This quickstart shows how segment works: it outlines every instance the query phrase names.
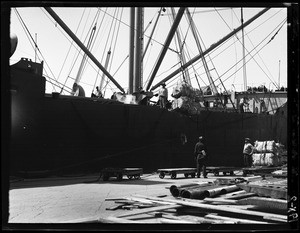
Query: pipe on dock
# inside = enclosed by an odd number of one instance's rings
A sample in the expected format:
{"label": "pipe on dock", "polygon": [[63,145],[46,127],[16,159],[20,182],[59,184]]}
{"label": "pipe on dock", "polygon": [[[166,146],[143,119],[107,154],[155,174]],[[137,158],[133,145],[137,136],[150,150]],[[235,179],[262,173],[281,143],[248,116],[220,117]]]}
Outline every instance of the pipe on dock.
{"label": "pipe on dock", "polygon": [[170,189],[171,194],[175,197],[178,197],[180,195],[180,191],[187,188],[192,187],[199,187],[199,184],[197,183],[191,183],[187,184],[178,186],[174,185],[171,186]]}
{"label": "pipe on dock", "polygon": [[189,190],[183,190],[182,194],[181,192],[181,197],[185,198],[194,199],[198,199],[202,200],[206,197],[205,195],[205,191],[207,190],[199,189],[193,189]]}
{"label": "pipe on dock", "polygon": [[218,195],[222,195],[230,192],[236,191],[240,189],[239,187],[235,185],[231,185],[231,186],[220,187],[218,188],[207,190],[206,189],[204,193],[205,197],[213,197]]}

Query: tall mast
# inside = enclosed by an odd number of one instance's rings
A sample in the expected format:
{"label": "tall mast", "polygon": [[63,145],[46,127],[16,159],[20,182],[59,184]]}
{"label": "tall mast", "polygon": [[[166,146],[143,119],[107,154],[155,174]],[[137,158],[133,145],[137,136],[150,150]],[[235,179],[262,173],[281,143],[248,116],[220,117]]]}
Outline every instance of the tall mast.
{"label": "tall mast", "polygon": [[280,59],[279,61],[279,69],[278,82],[278,87],[280,90]]}
{"label": "tall mast", "polygon": [[[108,50],[110,51],[108,51],[106,59],[104,68],[107,69],[111,53],[111,49]],[[105,79],[105,75],[103,72],[102,77],[100,83],[99,89],[101,92],[103,88],[103,84]]]}
{"label": "tall mast", "polygon": [[243,8],[241,8],[241,17],[242,33],[242,43],[243,49],[242,47],[243,51],[243,70],[244,86],[244,91],[247,91],[247,84],[246,69],[245,53],[245,49],[244,34],[243,19]]}
{"label": "tall mast", "polygon": [[[78,71],[77,74],[75,81],[75,83],[77,83],[78,84],[81,78],[83,71],[85,65],[87,60],[87,54],[85,53],[82,60]],[[87,46],[88,51],[90,49],[94,34],[96,29],[96,25],[95,25],[92,30],[91,33]]]}
{"label": "tall mast", "polygon": [[131,7],[130,10],[130,31],[129,46],[130,50],[129,48],[129,86],[128,93],[131,94],[133,93],[133,89],[134,71],[134,42],[135,24],[135,7]]}
{"label": "tall mast", "polygon": [[137,13],[136,20],[136,33],[135,42],[136,44],[135,49],[136,47],[135,54],[135,67],[134,82],[134,86],[133,90],[134,92],[139,91],[139,89],[142,85],[142,63],[143,43],[143,23],[144,25],[143,14],[144,10],[142,7],[138,7],[137,10],[136,15]]}

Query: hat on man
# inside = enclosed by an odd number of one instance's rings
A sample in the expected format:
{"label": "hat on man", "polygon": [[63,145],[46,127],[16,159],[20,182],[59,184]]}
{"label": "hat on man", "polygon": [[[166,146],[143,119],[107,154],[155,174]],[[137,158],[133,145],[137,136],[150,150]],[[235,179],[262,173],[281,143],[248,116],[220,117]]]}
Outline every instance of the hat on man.
{"label": "hat on man", "polygon": [[250,138],[245,138],[245,141],[250,142]]}

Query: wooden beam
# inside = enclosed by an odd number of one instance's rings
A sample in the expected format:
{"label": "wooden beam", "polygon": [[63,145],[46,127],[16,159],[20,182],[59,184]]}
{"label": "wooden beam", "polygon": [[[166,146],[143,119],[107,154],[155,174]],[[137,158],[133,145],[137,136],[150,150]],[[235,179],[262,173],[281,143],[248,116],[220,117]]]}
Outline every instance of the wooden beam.
{"label": "wooden beam", "polygon": [[208,204],[204,204],[203,201],[199,201],[183,199],[167,199],[150,197],[139,195],[136,196],[147,198],[145,199],[154,200],[159,200],[163,201],[172,202],[175,204],[179,205],[197,207],[210,210],[227,212],[241,214],[251,215],[263,217],[270,217],[274,219],[283,220],[287,222],[287,216],[283,215],[269,213],[257,211],[239,209],[235,208],[227,207],[216,206]]}
{"label": "wooden beam", "polygon": [[269,224],[268,222],[262,221],[257,221],[245,219],[235,218],[228,217],[212,214],[208,214],[204,216],[206,217],[205,218],[220,220],[226,220],[234,222],[236,224]]}
{"label": "wooden beam", "polygon": [[137,215],[144,214],[146,213],[158,211],[170,209],[182,207],[181,206],[180,204],[166,204],[168,205],[159,206],[150,208],[134,210],[135,211],[130,211],[130,213],[127,212],[122,214],[114,215],[114,217],[127,217]]}

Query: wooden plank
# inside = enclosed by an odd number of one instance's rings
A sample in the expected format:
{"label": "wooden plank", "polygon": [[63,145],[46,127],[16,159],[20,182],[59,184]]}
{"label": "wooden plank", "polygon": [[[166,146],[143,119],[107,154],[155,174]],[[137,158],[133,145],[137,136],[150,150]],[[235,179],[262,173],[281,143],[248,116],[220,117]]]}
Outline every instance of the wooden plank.
{"label": "wooden plank", "polygon": [[236,218],[228,217],[212,214],[208,214],[204,216],[206,217],[205,218],[220,220],[226,220],[231,221],[236,224],[269,224],[268,222],[262,221],[257,221],[245,219]]}
{"label": "wooden plank", "polygon": [[235,204],[238,202],[235,200],[231,200],[224,198],[220,198],[222,197],[218,198],[217,197],[215,198],[206,198],[202,201],[207,202],[215,202],[224,203]]}
{"label": "wooden plank", "polygon": [[239,204],[245,205],[246,204],[255,205],[259,207],[264,208],[272,209],[285,210],[287,213],[288,208],[288,204],[287,200],[276,199],[272,198],[258,197],[253,197],[244,199],[240,200],[235,201]]}
{"label": "wooden plank", "polygon": [[137,201],[145,204],[165,204],[163,205],[168,204],[175,204],[171,202],[170,202],[155,200],[146,200],[145,198],[131,197],[126,197],[127,200]]}
{"label": "wooden plank", "polygon": [[130,220],[116,217],[112,216],[109,216],[104,218],[100,218],[99,217],[98,222],[105,223],[111,223],[128,224],[142,224],[146,223],[145,221],[135,220]]}
{"label": "wooden plank", "polygon": [[130,213],[128,212],[122,214],[114,215],[114,217],[127,217],[135,215],[145,214],[146,213],[158,211],[170,209],[182,207],[181,206],[180,204],[168,204],[166,205],[154,207],[143,209],[141,209],[130,211]]}
{"label": "wooden plank", "polygon": [[[183,223],[196,224],[203,223],[216,224],[220,224],[225,222],[222,220],[218,220],[204,219],[206,218],[190,215],[181,215],[177,216],[169,214],[163,214],[162,217],[164,219],[168,219],[177,221],[181,221]],[[174,223],[176,223],[175,221]]]}
{"label": "wooden plank", "polygon": [[287,189],[281,188],[276,188],[260,185],[251,185],[251,183],[249,184],[237,184],[237,186],[246,191],[249,192],[259,194],[257,195],[262,196],[276,198],[280,199],[281,198],[287,199]]}
{"label": "wooden plank", "polygon": [[186,221],[188,220],[176,219],[162,219],[158,220],[162,223],[167,224],[197,224],[196,222]]}
{"label": "wooden plank", "polygon": [[226,198],[232,200],[237,200],[250,197],[257,196],[257,194],[255,193],[243,193],[241,194],[236,195],[229,197]]}
{"label": "wooden plank", "polygon": [[[168,199],[164,201],[171,202],[172,202],[179,205],[197,207],[206,209],[211,210],[228,212],[242,214],[251,215],[263,217],[267,216],[271,217],[275,219],[283,220],[287,221],[287,216],[283,215],[269,213],[256,211],[239,209],[237,208],[224,207],[216,206],[208,204],[204,204],[203,201],[196,200],[198,201],[193,200],[193,201],[185,199]],[[159,200],[163,201],[165,199],[160,198],[156,198],[139,195],[137,195],[137,196],[152,200]]]}
{"label": "wooden plank", "polygon": [[244,190],[240,190],[240,191],[233,192],[221,195],[220,197],[229,198],[227,197],[232,197],[236,195],[248,193]]}

